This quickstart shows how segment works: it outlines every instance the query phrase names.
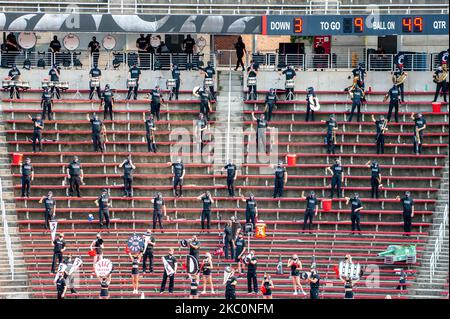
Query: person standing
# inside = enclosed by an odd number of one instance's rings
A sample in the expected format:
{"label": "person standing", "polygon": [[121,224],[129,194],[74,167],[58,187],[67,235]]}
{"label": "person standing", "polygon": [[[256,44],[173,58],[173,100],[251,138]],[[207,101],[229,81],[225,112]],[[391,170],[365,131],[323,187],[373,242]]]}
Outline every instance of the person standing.
{"label": "person standing", "polygon": [[351,201],[351,216],[352,230],[352,234],[355,234],[356,229],[361,236],[360,219],[360,211],[364,208],[360,199],[359,198],[359,194],[355,193],[353,197],[353,198],[346,197],[346,205],[348,205]]}
{"label": "person standing", "polygon": [[316,94],[313,87],[309,87],[307,88],[306,103],[307,103],[305,121],[308,122],[311,114],[311,120],[313,121],[315,120],[314,115],[314,110],[311,109],[311,101],[315,99],[313,98],[316,98]]}
{"label": "person standing", "polygon": [[106,84],[104,89],[101,95],[101,104],[103,105],[104,111],[104,120],[106,120],[108,113],[110,117],[111,122],[113,119],[113,109],[112,111],[114,104],[114,94],[112,90],[110,88],[109,84]]}
{"label": "person standing", "polygon": [[[208,61],[206,67],[202,69],[203,68],[200,68],[201,72],[204,76],[204,82],[205,84],[205,79],[213,79],[216,72],[211,61]],[[215,100],[216,96],[214,88],[214,80],[212,83],[213,85],[210,85],[208,88],[211,95],[211,98]],[[204,83],[203,88],[205,91],[207,88]]]}
{"label": "person standing", "polygon": [[424,131],[427,127],[425,118],[423,117],[422,113],[417,113],[417,114],[413,112],[411,115],[411,119],[415,121],[414,130],[414,145],[413,143],[414,148],[414,152],[417,156],[418,155],[422,153],[423,139]]}
{"label": "person standing", "polygon": [[302,294],[306,296],[306,293],[303,288],[301,284],[300,277],[300,272],[302,268],[302,264],[300,260],[299,259],[297,254],[293,254],[292,259],[290,257],[287,264],[288,269],[289,267],[290,269],[290,273],[294,290],[294,295],[298,295],[297,288],[300,288]]}
{"label": "person standing", "polygon": [[250,255],[246,257],[247,273],[247,283],[248,293],[251,294],[252,292],[252,285],[253,287],[253,291],[256,295],[258,292],[257,271],[257,258],[255,257],[255,253],[252,249],[252,251],[250,251]]}
{"label": "person standing", "polygon": [[50,121],[52,120],[52,116],[53,112],[52,113],[53,106],[52,95],[48,87],[45,87],[43,91],[41,99],[42,117],[43,120],[45,120],[47,114]]}
{"label": "person standing", "polygon": [[42,152],[42,131],[44,128],[44,122],[40,114],[37,114],[34,118],[29,115],[28,116],[31,121],[33,121],[33,130],[32,143],[33,153],[36,152],[36,144],[38,144],[39,148],[39,152]]}
{"label": "person standing", "polygon": [[64,271],[64,276],[67,287],[68,288],[69,288],[72,294],[76,294],[77,292],[75,289],[75,279],[73,273],[71,274],[69,274],[71,269],[73,265],[73,262],[72,255],[70,255],[64,259],[63,264],[67,265]]}
{"label": "person standing", "polygon": [[348,122],[351,122],[354,114],[355,110],[357,111],[357,121],[360,122],[361,114],[361,106],[363,99],[364,101],[365,94],[363,90],[357,85],[355,85],[350,91],[349,89],[349,94],[352,100],[352,107],[350,115],[348,118]]}
{"label": "person standing", "polygon": [[62,47],[61,44],[56,35],[54,35],[53,38],[54,39],[50,42],[49,47],[50,51],[52,52],[53,60],[52,62],[56,64],[59,64],[60,61],[59,61],[58,57]]}
{"label": "person standing", "polygon": [[[144,234],[144,238],[145,244],[144,242],[143,261],[143,273],[153,273],[154,269],[154,250],[156,243],[156,241],[152,234],[151,230],[147,229],[146,233]],[[147,258],[149,261],[149,269],[147,272],[147,262],[146,264]]]}
{"label": "person standing", "polygon": [[241,274],[243,270],[245,265],[243,261],[243,257],[247,250],[246,246],[246,242],[243,236],[243,232],[240,232],[237,238],[234,243],[235,247],[235,260],[238,264],[238,273]]}
{"label": "person standing", "polygon": [[97,233],[96,238],[96,239],[91,242],[90,249],[91,251],[95,251],[95,254],[93,260],[93,274],[95,274],[95,266],[97,262],[102,260],[103,258],[104,245],[104,241],[100,233]]}
{"label": "person standing", "polygon": [[[285,74],[285,82],[295,80],[296,76],[296,73],[293,66],[287,66],[287,67],[282,73],[284,76]],[[286,93],[285,99],[288,100],[293,100],[294,98],[294,86],[290,87],[285,87]]]}
{"label": "person standing", "polygon": [[382,178],[381,173],[381,169],[377,160],[371,160],[373,161],[368,161],[365,165],[371,169],[371,198],[379,198],[379,189],[381,184]]}
{"label": "person standing", "polygon": [[197,274],[188,274],[189,279],[191,280],[190,285],[190,292],[189,299],[198,299],[198,295],[199,277],[199,273],[195,273]]}
{"label": "person standing", "polygon": [[189,242],[189,255],[193,257],[199,262],[200,244],[200,242],[195,234],[194,234]]}
{"label": "person standing", "polygon": [[341,161],[338,159],[336,159],[334,164],[330,167],[327,167],[325,173],[330,172],[331,175],[332,173],[331,186],[331,198],[332,200],[334,195],[334,191],[335,189],[337,194],[337,198],[341,198],[341,185],[344,181],[344,174],[343,169],[341,165]]}
{"label": "person standing", "polygon": [[241,200],[246,203],[246,209],[245,213],[246,223],[250,223],[251,222],[253,226],[254,229],[256,225],[256,219],[258,216],[258,210],[256,201],[254,196],[251,192],[248,199],[246,199],[242,196]]}
{"label": "person standing", "polygon": [[132,274],[132,280],[133,294],[139,294],[139,279],[140,281],[139,274],[139,267],[140,261],[142,254],[140,253],[133,255],[129,252],[129,256],[132,263],[131,276]]}
{"label": "person standing", "polygon": [[[53,84],[60,81],[60,76],[61,76],[59,67],[55,64],[53,64],[48,74],[50,77],[50,81],[54,83]],[[61,98],[59,86],[53,85],[51,87],[52,98],[54,95],[56,91],[56,98],[59,99]]]}
{"label": "person standing", "polygon": [[209,113],[212,111],[211,106],[211,98],[210,94],[208,94],[204,88],[202,88],[199,90],[200,102],[200,113],[204,115],[209,122]]}
{"label": "person standing", "polygon": [[50,228],[49,222],[54,220],[56,215],[56,201],[53,197],[53,192],[49,191],[47,195],[48,196],[42,196],[40,200],[39,201],[40,204],[44,203],[45,214],[44,219],[45,217],[45,222],[44,226],[45,230]]}
{"label": "person standing", "polygon": [[308,281],[310,285],[310,299],[320,299],[319,293],[320,289],[320,276],[315,268],[312,268],[310,274],[308,274]]}
{"label": "person standing", "polygon": [[179,97],[180,81],[181,72],[177,64],[171,64],[171,69],[172,79],[176,80],[175,81],[175,85],[172,89],[172,95],[169,95],[169,100],[171,100],[173,95],[175,96],[175,100],[178,100]]}
{"label": "person standing", "polygon": [[433,75],[433,80],[436,84],[436,88],[435,95],[433,101],[434,102],[436,102],[441,92],[443,95],[444,102],[447,102],[448,86],[448,70],[443,68],[442,66],[439,66]]}
{"label": "person standing", "polygon": [[100,45],[95,36],[93,36],[91,42],[89,42],[88,47],[88,49],[90,49],[92,61],[93,61],[92,65],[98,65],[99,53]]}
{"label": "person standing", "polygon": [[225,171],[227,172],[227,186],[229,197],[234,197],[235,195],[234,187],[234,183],[237,178],[237,168],[235,164],[230,160],[228,160],[228,164],[226,165],[222,168],[222,172]]}
{"label": "person standing", "polygon": [[245,69],[245,66],[243,61],[244,53],[247,54],[247,52],[245,44],[243,41],[242,36],[239,36],[236,43],[235,42],[235,47],[237,59],[236,68],[233,70],[237,71],[240,65],[242,67],[242,71],[246,70]]}
{"label": "person standing", "polygon": [[264,114],[261,114],[259,118],[257,119],[252,111],[252,118],[256,123],[256,151],[258,152],[262,152],[262,151],[266,152],[267,145],[266,134],[268,127],[268,122],[267,122]]}
{"label": "person standing", "polygon": [[182,47],[187,56],[186,67],[187,65],[187,70],[192,70],[193,65],[193,59],[194,51],[196,44],[195,40],[192,38],[190,34],[189,33],[183,41],[182,46]]}
{"label": "person standing", "polygon": [[106,127],[105,129],[103,122],[98,118],[98,116],[94,113],[92,118],[89,117],[89,114],[86,115],[87,119],[91,124],[92,136],[92,140],[93,144],[94,152],[98,152],[100,150],[103,154],[104,150],[103,143],[102,132],[106,131]]}
{"label": "person standing", "polygon": [[[92,100],[94,94],[94,90],[96,90],[99,100],[101,100],[100,83],[101,75],[101,71],[98,67],[97,64],[94,64],[89,73],[90,77],[90,87],[89,100]],[[97,86],[94,86],[92,82],[94,80],[98,80],[99,82]]]}
{"label": "person standing", "polygon": [[358,85],[360,87],[364,90],[365,88],[365,77],[367,74],[365,67],[363,63],[359,63],[357,68],[353,69],[352,72],[354,79],[354,84]]}
{"label": "person standing", "polygon": [[[196,198],[202,201],[203,205],[203,207],[201,217],[201,226],[202,230],[206,228],[207,229],[209,234],[211,215],[211,205],[214,204],[214,200],[209,191],[207,191],[203,194]],[[205,226],[205,222],[206,220],[206,224]]]}
{"label": "person standing", "polygon": [[265,101],[265,107],[264,112],[268,122],[270,122],[272,118],[272,114],[274,109],[276,108],[277,98],[276,93],[274,88],[270,88],[270,89],[266,96]]}
{"label": "person standing", "polygon": [[402,204],[403,209],[404,231],[405,235],[408,236],[411,231],[412,223],[412,219],[414,216],[414,201],[409,191],[407,191],[406,193],[405,191],[405,196],[401,198],[397,195],[396,200],[400,200]]}
{"label": "person standing", "polygon": [[58,275],[54,282],[56,286],[57,295],[57,299],[65,299],[65,297],[67,289],[66,281],[64,277],[64,273],[62,270]]}
{"label": "person standing", "polygon": [[31,183],[34,179],[34,169],[32,165],[31,164],[31,160],[30,158],[26,158],[24,163],[20,166],[21,179],[22,183],[22,188],[21,192],[22,192],[21,196],[24,197],[30,197],[30,187]]}
{"label": "person standing", "polygon": [[387,126],[388,122],[385,119],[383,115],[380,116],[378,121],[377,121],[372,113],[372,120],[375,124],[376,128],[376,138],[375,136],[376,144],[377,154],[384,154],[385,135],[385,131],[389,130],[388,129]]}
{"label": "person standing", "polygon": [[179,158],[176,163],[169,162],[168,165],[172,167],[173,179],[173,192],[175,197],[182,197],[182,186],[185,174],[185,170],[184,165],[182,162],[181,158]]}
{"label": "person standing", "polygon": [[344,284],[344,290],[345,292],[344,299],[354,299],[354,295],[353,288],[359,280],[357,279],[353,280],[351,277],[347,276],[346,275],[345,279],[341,276],[340,275],[340,279]]}
{"label": "person standing", "polygon": [[247,69],[247,79],[252,78],[256,79],[254,84],[248,84],[248,100],[257,100],[257,76],[258,72],[254,67],[252,63]]}
{"label": "person standing", "polygon": [[[394,72],[393,77],[393,81],[398,87],[400,94],[402,104],[403,103],[405,102],[404,97],[404,82],[406,78],[407,74],[404,70],[402,66],[397,66],[397,68]],[[403,80],[400,79],[404,78],[403,79]]]}
{"label": "person standing", "polygon": [[70,184],[69,192],[69,196],[73,196],[74,191],[76,191],[78,197],[81,197],[80,192],[80,186],[83,182],[84,174],[81,165],[77,156],[74,156],[73,161],[68,165],[66,170],[67,172],[67,176],[69,179],[69,186]]}
{"label": "person standing", "polygon": [[101,194],[95,201],[96,206],[99,207],[99,224],[100,228],[103,228],[103,216],[106,224],[106,228],[109,229],[110,221],[109,210],[109,206],[110,208],[111,204],[107,189],[103,189]]}
{"label": "person standing", "polygon": [[302,193],[301,197],[305,199],[306,205],[306,207],[304,217],[303,232],[306,228],[309,219],[309,230],[311,230],[313,221],[313,216],[317,216],[318,212],[318,208],[320,201],[316,196],[314,191],[310,191],[309,195],[307,196],[304,195],[304,191],[302,191]]}
{"label": "person standing", "polygon": [[[170,247],[169,251],[168,255],[167,255],[163,257],[164,269],[163,277],[160,290],[160,294],[163,294],[165,290],[167,279],[169,279],[169,287],[168,289],[170,294],[172,294],[174,289],[174,282],[175,276],[177,272],[177,260],[173,254],[174,254],[174,249]],[[168,272],[169,271],[171,272],[170,276]]]}
{"label": "person standing", "polygon": [[132,93],[133,93],[134,100],[137,100],[139,84],[140,74],[141,76],[141,71],[137,66],[135,62],[129,70],[128,75],[128,80],[135,80],[136,82],[134,86],[129,86],[127,95],[126,100],[130,100]]}
{"label": "person standing", "polygon": [[326,140],[325,138],[327,149],[327,154],[335,154],[336,144],[337,142],[336,137],[336,133],[338,129],[338,125],[334,115],[330,115],[330,117],[328,121],[321,120],[321,122],[326,123],[327,127]]}
{"label": "person standing", "polygon": [[149,44],[146,39],[144,35],[145,34],[140,34],[140,36],[136,41],[136,47],[138,51],[139,65],[140,67],[144,69],[148,67],[150,63],[148,54],[147,53],[147,48]]}
{"label": "person standing", "polygon": [[150,107],[151,113],[159,122],[160,118],[160,114],[161,100],[164,104],[165,102],[159,85],[156,85],[154,89],[153,88],[149,94],[149,96],[151,100]]}
{"label": "person standing", "polygon": [[[208,129],[208,120],[205,118],[203,113],[199,113],[199,116],[196,122],[196,124],[194,128],[194,135],[196,138],[197,147],[197,151],[198,153],[202,153],[206,141],[204,132]],[[200,147],[198,150],[198,142]]]}
{"label": "person standing", "polygon": [[100,284],[101,288],[100,292],[99,299],[109,299],[109,288],[111,281],[111,272],[107,277],[103,277],[101,278],[101,282]]}
{"label": "person standing", "polygon": [[263,294],[263,299],[272,299],[272,290],[274,287],[273,280],[272,282],[271,276],[266,273],[264,273],[264,277],[261,286],[262,286]]}
{"label": "person standing", "polygon": [[394,84],[393,86],[384,97],[383,102],[387,102],[388,98],[390,99],[389,106],[389,108],[387,116],[387,121],[390,122],[392,113],[393,110],[394,112],[395,122],[397,123],[399,122],[398,118],[399,106],[400,102],[399,97],[399,91],[397,85]]}
{"label": "person standing", "polygon": [[151,201],[153,205],[153,229],[157,228],[156,227],[156,223],[159,222],[159,224],[161,231],[163,228],[162,219],[163,215],[165,218],[167,215],[167,211],[166,207],[165,202],[160,192],[158,192],[154,198]]}
{"label": "person standing", "polygon": [[147,121],[145,118],[145,113],[143,113],[143,120],[145,124],[146,132],[146,137],[148,152],[152,152],[156,153],[157,151],[156,140],[155,136],[156,128],[156,124],[154,120],[153,114],[149,114]]}
{"label": "person standing", "polygon": [[233,259],[234,253],[234,238],[233,234],[232,225],[231,221],[228,221],[224,229],[224,245],[225,259],[228,260],[229,258],[229,249],[231,249],[231,259]]}
{"label": "person standing", "polygon": [[131,154],[129,154],[126,160],[123,161],[119,166],[119,168],[123,168],[124,193],[123,196],[126,197],[133,197],[133,190],[132,186],[133,182],[133,172],[136,168],[136,167],[133,163],[132,159]]}
{"label": "person standing", "polygon": [[285,167],[283,166],[283,162],[279,161],[277,166],[274,167],[275,171],[275,176],[274,189],[273,198],[280,198],[284,195],[283,194],[284,187],[288,180],[288,174]]}
{"label": "person standing", "polygon": [[[56,234],[56,238],[52,241],[53,249],[53,254],[51,268],[51,273],[55,274],[55,270],[58,265],[63,261],[63,253],[66,249],[66,244],[64,240],[64,235],[65,234],[61,233],[60,234]],[[56,260],[58,260],[58,264],[57,266],[56,264]]]}
{"label": "person standing", "polygon": [[205,255],[205,259],[203,260],[201,264],[200,269],[202,271],[203,279],[203,289],[202,294],[206,294],[207,284],[208,282],[211,288],[211,294],[214,294],[214,287],[212,275],[211,271],[214,269],[211,252],[210,254],[208,251]]}
{"label": "person standing", "polygon": [[[16,65],[17,64],[13,64],[11,69],[8,73],[8,76],[11,80],[16,81],[20,79],[20,77],[21,73]],[[13,99],[15,95],[17,99],[20,99],[20,94],[17,85],[11,83],[10,86],[10,99]]]}
{"label": "person standing", "polygon": [[236,298],[236,293],[237,277],[235,276],[235,272],[233,268],[231,268],[231,271],[229,276],[225,283],[226,288],[225,289],[225,299],[228,300],[235,300]]}

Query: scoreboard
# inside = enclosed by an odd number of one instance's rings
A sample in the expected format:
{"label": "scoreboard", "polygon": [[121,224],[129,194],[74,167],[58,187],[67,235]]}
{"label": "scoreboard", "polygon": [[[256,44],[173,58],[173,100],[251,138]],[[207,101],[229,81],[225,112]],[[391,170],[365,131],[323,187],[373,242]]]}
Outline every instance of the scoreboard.
{"label": "scoreboard", "polygon": [[446,35],[449,31],[449,15],[422,15],[418,14],[414,15],[371,15],[300,15],[296,16],[292,15],[282,16],[270,15],[262,17],[262,34],[273,35],[294,35],[303,36],[336,35],[355,35],[372,36],[395,35]]}

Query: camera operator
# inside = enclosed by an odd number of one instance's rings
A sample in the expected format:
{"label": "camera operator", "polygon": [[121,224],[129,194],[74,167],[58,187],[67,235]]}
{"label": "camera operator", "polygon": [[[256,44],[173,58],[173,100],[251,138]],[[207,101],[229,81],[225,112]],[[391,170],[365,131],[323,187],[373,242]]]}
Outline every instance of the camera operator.
{"label": "camera operator", "polygon": [[252,250],[249,255],[245,257],[244,261],[247,266],[247,278],[248,294],[252,294],[252,283],[253,285],[253,291],[256,295],[258,292],[257,271],[257,259],[255,256],[255,252]]}
{"label": "camera operator", "polygon": [[303,288],[300,281],[300,271],[302,268],[302,264],[297,255],[298,254],[294,254],[291,259],[288,260],[287,267],[290,267],[291,271],[292,284],[293,284],[294,291],[294,295],[298,295],[297,288],[300,288],[302,294],[306,296],[306,293]]}
{"label": "camera operator", "polygon": [[311,271],[309,275],[308,276],[308,281],[310,285],[310,299],[320,299],[319,295],[320,281],[320,277],[315,268],[311,268]]}

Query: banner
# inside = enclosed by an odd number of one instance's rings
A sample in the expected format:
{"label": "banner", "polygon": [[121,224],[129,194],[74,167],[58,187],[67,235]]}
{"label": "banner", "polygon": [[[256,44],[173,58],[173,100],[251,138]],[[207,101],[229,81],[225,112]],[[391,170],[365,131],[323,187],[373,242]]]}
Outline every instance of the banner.
{"label": "banner", "polygon": [[62,263],[60,263],[58,267],[58,269],[55,276],[55,282],[58,277],[60,272],[62,272],[66,270],[67,266],[66,264]]}
{"label": "banner", "polygon": [[199,271],[199,265],[198,261],[195,257],[191,255],[187,255],[186,268],[186,272],[189,274],[197,274]]}
{"label": "banner", "polygon": [[174,273],[174,269],[172,267],[167,261],[165,257],[162,257],[162,261],[163,261],[164,268],[168,276],[172,276]]}
{"label": "banner", "polygon": [[54,241],[56,236],[57,226],[57,221],[50,221],[49,224],[51,233],[51,237],[52,241]]}
{"label": "banner", "polygon": [[98,277],[105,277],[109,275],[111,273],[113,265],[111,261],[108,259],[102,259],[95,264],[95,272]]}
{"label": "banner", "polygon": [[73,264],[72,265],[71,269],[70,269],[68,274],[70,275],[75,272],[75,271],[79,269],[83,262],[82,262],[81,258],[77,257],[74,260]]}
{"label": "banner", "polygon": [[127,247],[128,245],[129,251],[133,254],[135,254],[140,252],[144,250],[144,239],[142,236],[135,234],[134,234],[130,236],[127,242]]}
{"label": "banner", "polygon": [[359,277],[360,272],[361,268],[360,264],[355,264],[342,261],[339,264],[339,273],[341,277],[347,277],[347,276],[353,279],[358,279]]}

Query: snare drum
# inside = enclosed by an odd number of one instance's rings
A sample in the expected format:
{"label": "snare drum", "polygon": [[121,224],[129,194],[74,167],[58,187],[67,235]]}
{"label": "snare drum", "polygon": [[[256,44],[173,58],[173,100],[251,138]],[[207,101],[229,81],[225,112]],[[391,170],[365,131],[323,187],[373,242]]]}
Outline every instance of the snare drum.
{"label": "snare drum", "polygon": [[172,88],[176,86],[176,80],[174,79],[168,79],[166,82],[167,88]]}
{"label": "snare drum", "polygon": [[291,80],[286,80],[285,84],[285,88],[287,89],[290,89],[294,88],[295,84],[295,83],[294,79],[289,79]]}
{"label": "snare drum", "polygon": [[94,87],[95,88],[100,87],[100,79],[96,78],[91,78],[90,83],[90,87]]}
{"label": "snare drum", "polygon": [[46,88],[53,87],[54,85],[52,81],[47,80],[43,80],[41,83],[41,87],[44,89]]}
{"label": "snare drum", "polygon": [[17,86],[22,89],[25,90],[29,89],[30,87],[30,83],[27,81],[20,81],[22,82],[17,82]]}
{"label": "snare drum", "polygon": [[10,82],[12,81],[8,80],[2,80],[2,85],[3,89],[8,89],[10,86]]}
{"label": "snare drum", "polygon": [[127,87],[130,88],[130,87],[132,88],[136,87],[137,83],[137,79],[128,79],[127,82]]}
{"label": "snare drum", "polygon": [[60,82],[55,82],[54,85],[55,87],[60,89],[63,90],[67,90],[69,87],[69,82],[65,81],[58,81]]}
{"label": "snare drum", "polygon": [[214,84],[213,79],[211,78],[205,78],[204,81],[204,86],[206,87],[213,86]]}
{"label": "snare drum", "polygon": [[250,77],[248,78],[247,79],[247,86],[253,86],[257,84],[257,78],[255,77]]}

